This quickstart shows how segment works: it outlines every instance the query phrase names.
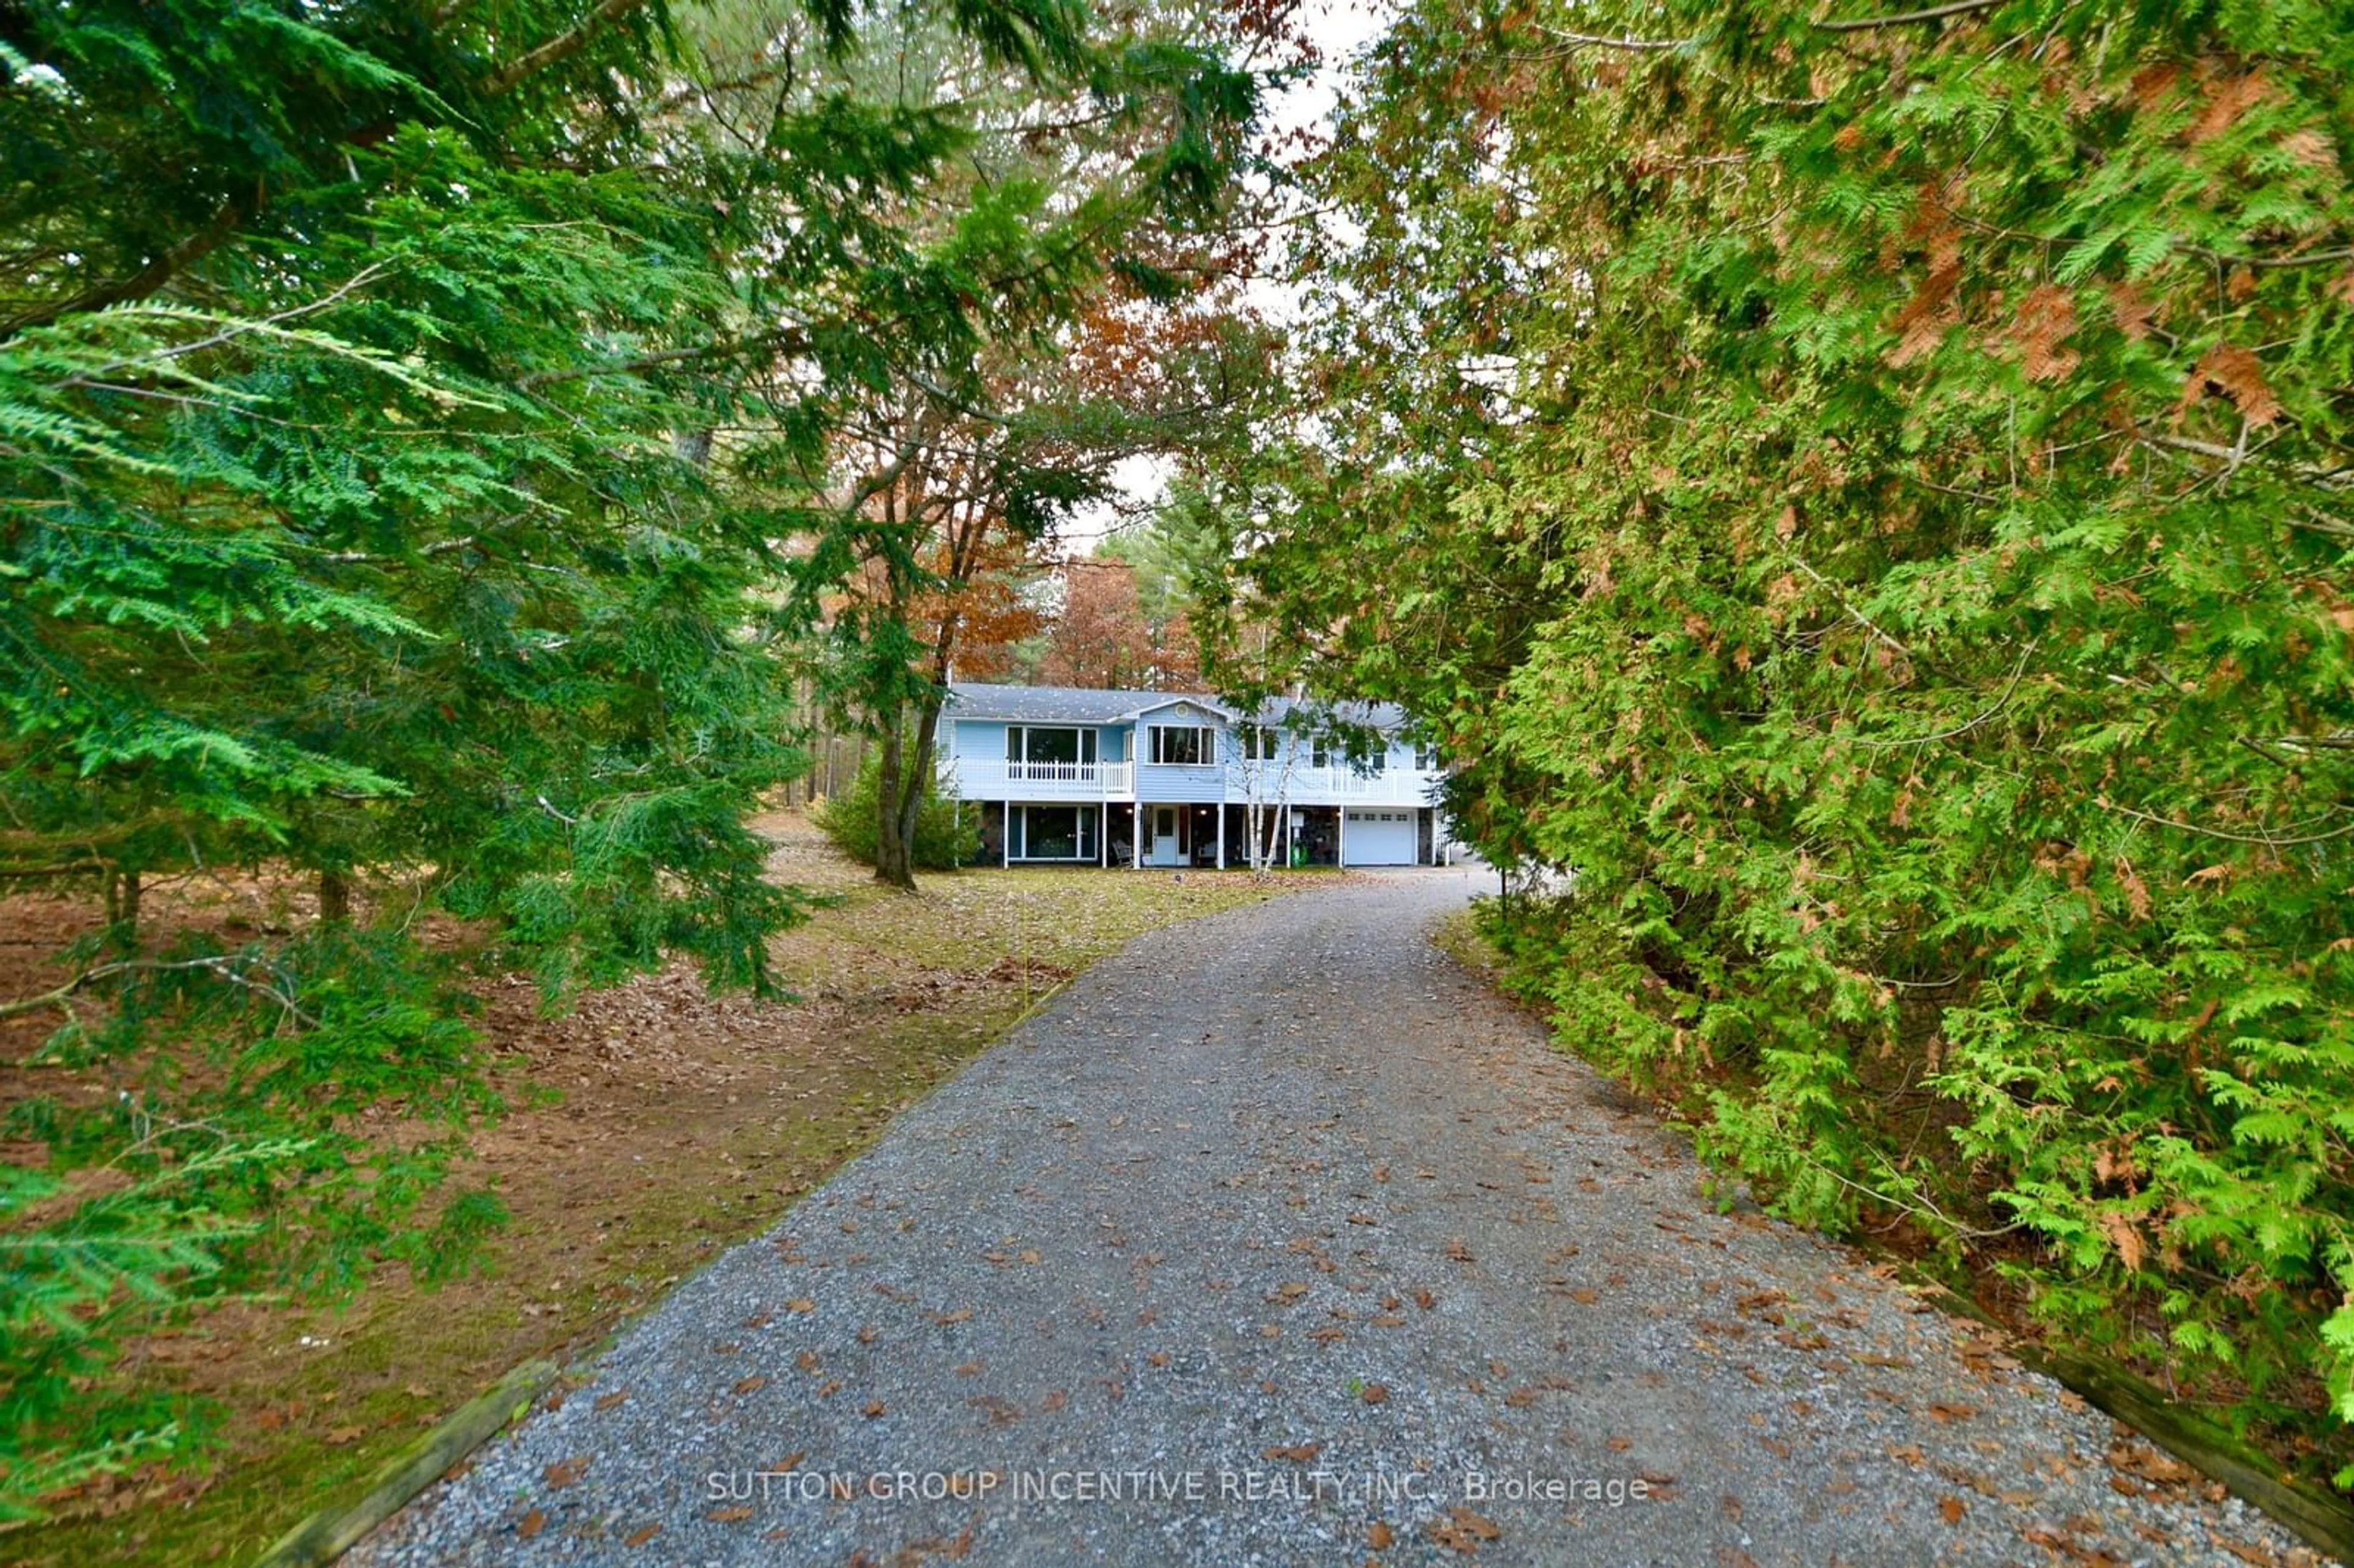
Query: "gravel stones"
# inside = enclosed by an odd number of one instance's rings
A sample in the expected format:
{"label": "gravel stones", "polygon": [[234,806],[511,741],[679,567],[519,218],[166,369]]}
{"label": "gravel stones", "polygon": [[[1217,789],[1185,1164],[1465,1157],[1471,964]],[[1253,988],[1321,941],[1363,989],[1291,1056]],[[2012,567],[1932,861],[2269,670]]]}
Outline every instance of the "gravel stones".
{"label": "gravel stones", "polygon": [[1426,944],[1428,926],[1473,891],[1468,874],[1431,872],[1354,880],[1150,934],[1094,969],[896,1124],[763,1239],[731,1251],[624,1333],[574,1386],[386,1526],[351,1561],[376,1564],[654,1563],[1322,1563],[1999,1564],[2049,1560],[2212,1563],[2232,1547],[2295,1560],[2289,1537],[2233,1500],[2219,1501],[1971,1328],[1925,1308],[1857,1254],[1756,1216],[1712,1209],[1690,1153],[1610,1086],[1548,1047],[1542,1030]]}

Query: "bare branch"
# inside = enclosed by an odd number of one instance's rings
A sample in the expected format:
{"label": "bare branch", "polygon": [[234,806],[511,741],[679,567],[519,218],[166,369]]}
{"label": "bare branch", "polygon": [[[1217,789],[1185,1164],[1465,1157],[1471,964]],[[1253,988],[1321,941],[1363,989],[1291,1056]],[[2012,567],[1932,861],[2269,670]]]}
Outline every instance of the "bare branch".
{"label": "bare branch", "polygon": [[225,200],[205,228],[152,259],[128,277],[95,287],[79,295],[40,306],[21,314],[0,328],[0,341],[32,327],[47,325],[67,316],[150,297],[229,238],[246,216],[239,201]]}
{"label": "bare branch", "polygon": [[2274,270],[2332,264],[2354,259],[2354,247],[2276,257],[2236,255],[2193,245],[2179,247],[2223,265],[2246,267],[2252,270]]}
{"label": "bare branch", "polygon": [[1995,8],[2005,0],[1953,0],[1953,3],[1917,11],[1884,16],[1828,20],[1811,24],[1819,30],[1832,32],[1852,32],[1925,23]]}
{"label": "bare branch", "polygon": [[1793,553],[1790,558],[1805,574],[1829,593],[1856,621],[1899,653],[1909,659],[1914,657],[1908,647],[1865,615],[1845,598],[1839,588],[1819,574],[1803,558]]}
{"label": "bare branch", "polygon": [[2160,817],[2104,800],[2102,805],[2126,817],[2199,836],[2235,842],[2264,845],[2270,847],[2289,847],[2329,841],[2354,833],[2354,821],[2326,832],[2283,835],[2237,833]]}
{"label": "bare branch", "polygon": [[605,0],[577,26],[525,54],[484,81],[482,89],[486,95],[496,96],[508,92],[527,77],[579,52],[600,29],[642,5],[645,0]]}
{"label": "bare branch", "polygon": [[1602,48],[1634,52],[1670,51],[1687,48],[1694,39],[1653,39],[1575,33],[1543,26],[1540,30],[1572,46]]}

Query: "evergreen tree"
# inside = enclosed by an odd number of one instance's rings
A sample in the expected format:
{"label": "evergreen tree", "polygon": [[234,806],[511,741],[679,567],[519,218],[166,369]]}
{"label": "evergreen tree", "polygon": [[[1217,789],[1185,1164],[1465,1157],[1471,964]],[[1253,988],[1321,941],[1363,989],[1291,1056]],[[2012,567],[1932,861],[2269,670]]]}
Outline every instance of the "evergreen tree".
{"label": "evergreen tree", "polygon": [[[851,516],[825,471],[851,418],[893,387],[940,387],[944,408],[977,390],[971,345],[1062,319],[1059,299],[1111,267],[1113,215],[1214,196],[1224,81],[1213,60],[1160,42],[1106,57],[1078,7],[963,0],[907,24],[991,80],[1011,139],[1033,96],[1090,93],[1158,132],[1131,185],[1064,210],[1036,181],[971,182],[977,129],[956,105],[903,99],[846,6],[734,3],[688,10],[651,0],[302,4],[296,0],[32,0],[0,16],[0,868],[12,886],[103,887],[111,923],[57,991],[0,1001],[0,1017],[59,1017],[48,1056],[108,1075],[125,1093],[96,1112],[44,1101],[11,1108],[9,1136],[47,1147],[48,1165],[0,1170],[0,1378],[13,1388],[0,1512],[24,1512],[60,1484],[186,1449],[193,1430],[172,1402],[105,1381],[110,1347],[179,1303],[277,1277],[353,1283],[384,1257],[458,1267],[496,1207],[482,1194],[418,1207],[488,1101],[457,980],[408,938],[409,913],[432,905],[480,923],[495,959],[535,969],[551,1002],[685,952],[717,982],[767,988],[766,939],[798,909],[741,820],[759,789],[798,768],[773,626],[790,535]],[[142,889],[222,865],[303,874],[316,917],[242,948],[142,922]],[[387,1147],[356,1138],[353,1113],[383,1102],[440,1127]],[[75,1170],[98,1164],[133,1182],[84,1201]]]}
{"label": "evergreen tree", "polygon": [[2009,1234],[1999,1266],[2060,1330],[2190,1379],[2222,1368],[2253,1394],[2243,1414],[2297,1422],[2342,1464],[2354,1402],[2354,559],[2345,490],[2354,349],[2353,24],[2330,4],[2158,6],[1997,0],[1921,8],[1663,4],[1517,7],[1425,0],[1377,45],[1309,185],[1331,213],[1300,250],[1313,349],[1294,438],[1225,475],[1219,505],[1293,667],[1331,690],[1407,702],[1455,760],[1458,829],[1500,863],[1575,868],[1577,895],[1500,928],[1571,1042],[1692,1106],[1708,1150],[1801,1219],[1906,1226],[1955,1258]]}

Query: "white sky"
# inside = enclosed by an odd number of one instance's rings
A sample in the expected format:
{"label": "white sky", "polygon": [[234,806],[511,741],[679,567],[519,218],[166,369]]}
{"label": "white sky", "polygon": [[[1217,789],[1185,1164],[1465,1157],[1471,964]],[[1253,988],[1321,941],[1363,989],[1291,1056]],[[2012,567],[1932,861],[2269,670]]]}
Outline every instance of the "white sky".
{"label": "white sky", "polygon": [[[1388,8],[1378,0],[1310,0],[1302,7],[1302,21],[1324,59],[1316,73],[1279,93],[1268,111],[1269,130],[1276,134],[1319,124],[1331,113],[1349,67],[1359,51],[1383,30]],[[1113,469],[1113,478],[1129,506],[1157,500],[1165,489],[1169,471],[1158,459],[1139,457],[1125,460]],[[1072,554],[1085,554],[1118,522],[1119,507],[1108,505],[1081,512],[1061,534],[1066,550]],[[1259,279],[1248,285],[1247,297],[1271,318],[1280,321],[1291,315],[1292,290],[1278,279]]]}

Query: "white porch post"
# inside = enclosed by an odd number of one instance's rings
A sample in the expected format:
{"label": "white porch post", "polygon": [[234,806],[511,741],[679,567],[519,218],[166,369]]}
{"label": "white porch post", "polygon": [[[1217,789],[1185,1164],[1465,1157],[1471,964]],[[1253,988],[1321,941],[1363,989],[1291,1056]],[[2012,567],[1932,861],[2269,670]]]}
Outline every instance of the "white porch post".
{"label": "white porch post", "polygon": [[1099,868],[1108,866],[1108,801],[1099,802],[1098,855]]}
{"label": "white porch post", "polygon": [[1216,869],[1223,872],[1226,867],[1225,846],[1225,813],[1226,806],[1222,797],[1215,812],[1216,829]]}
{"label": "white porch post", "polygon": [[1142,864],[1141,851],[1145,827],[1144,806],[1140,800],[1131,803],[1131,843],[1132,869],[1140,870]]}
{"label": "white porch post", "polygon": [[1001,869],[1010,868],[1010,850],[1014,807],[1010,800],[1002,804],[1001,832]]}
{"label": "white porch post", "polygon": [[1336,867],[1344,868],[1346,863],[1345,848],[1345,823],[1347,808],[1343,805],[1336,808]]}

